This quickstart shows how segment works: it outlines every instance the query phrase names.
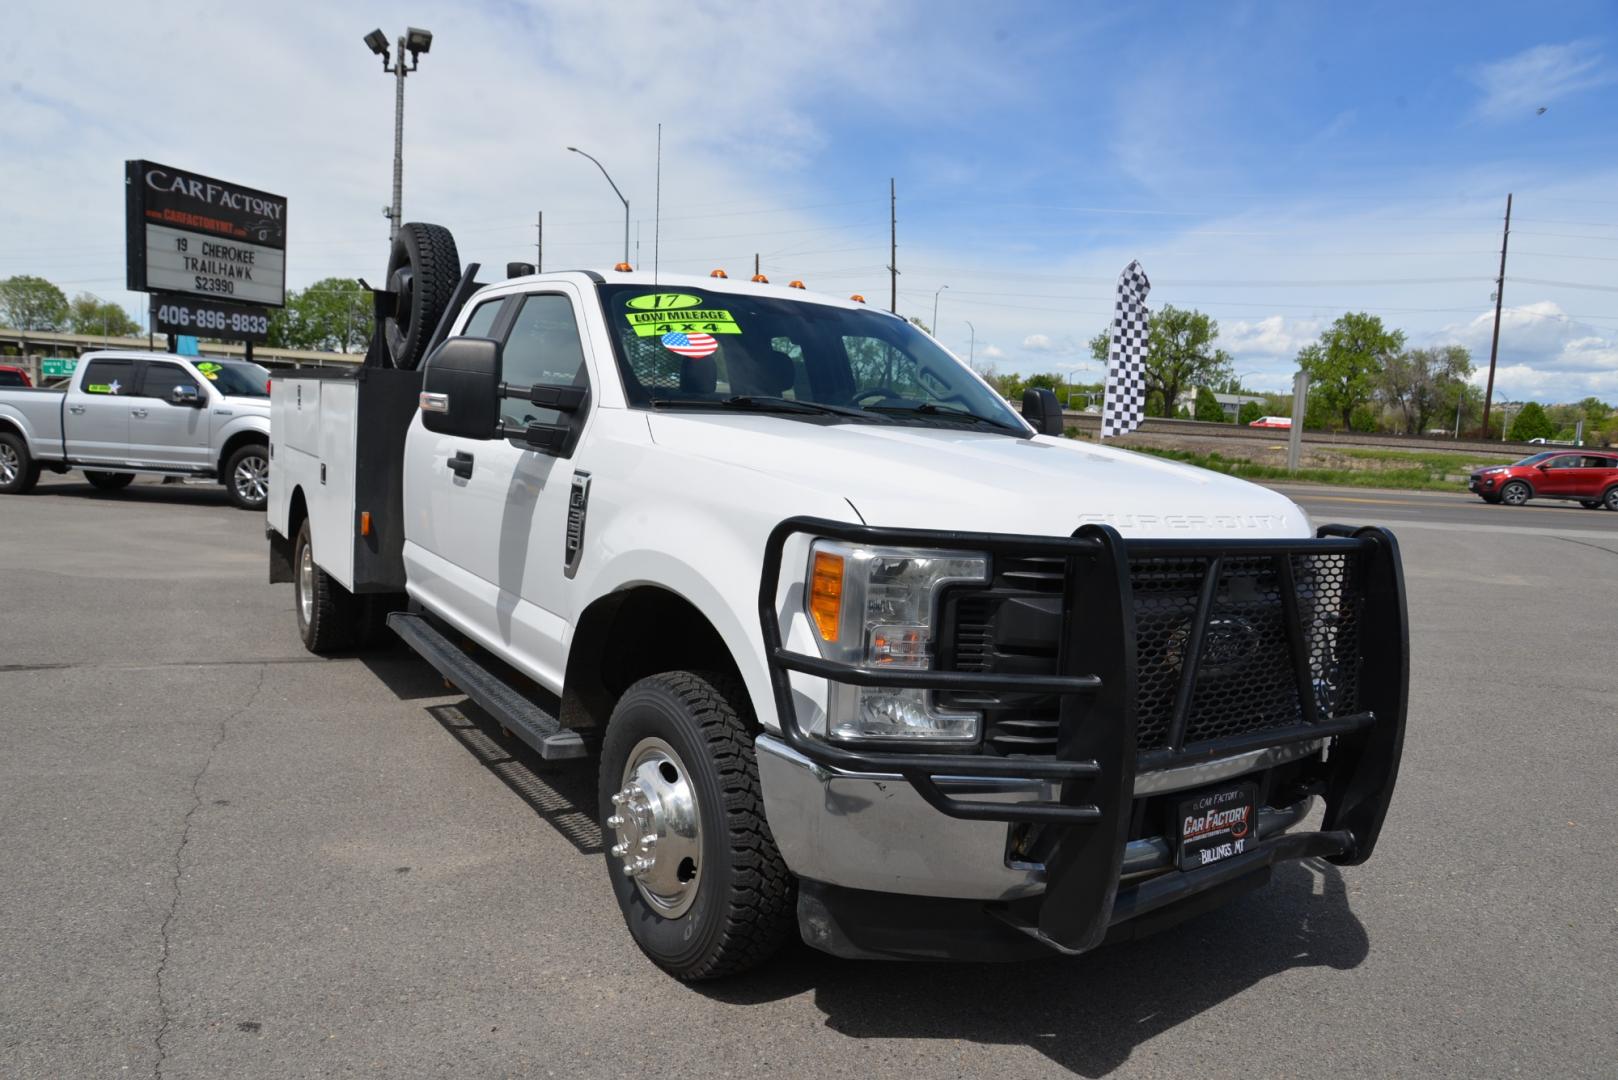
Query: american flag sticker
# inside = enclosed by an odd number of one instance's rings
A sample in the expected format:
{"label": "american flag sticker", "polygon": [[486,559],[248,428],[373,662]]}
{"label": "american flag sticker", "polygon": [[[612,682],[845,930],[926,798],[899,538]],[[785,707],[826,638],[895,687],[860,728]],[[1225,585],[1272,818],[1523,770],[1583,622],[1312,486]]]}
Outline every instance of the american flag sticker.
{"label": "american flag sticker", "polygon": [[712,335],[701,333],[670,332],[663,335],[660,340],[663,346],[681,356],[693,359],[708,357],[718,350],[718,342]]}

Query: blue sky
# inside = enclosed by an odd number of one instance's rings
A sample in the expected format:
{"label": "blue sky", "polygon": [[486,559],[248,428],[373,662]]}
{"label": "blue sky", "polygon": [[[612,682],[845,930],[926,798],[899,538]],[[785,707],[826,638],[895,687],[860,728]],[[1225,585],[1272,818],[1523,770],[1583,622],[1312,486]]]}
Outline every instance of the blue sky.
{"label": "blue sky", "polygon": [[595,169],[563,147],[577,144],[602,159],[631,200],[640,263],[652,263],[656,123],[665,124],[660,264],[673,270],[746,269],[757,251],[768,274],[887,303],[887,178],[899,182],[900,310],[930,322],[937,288],[941,339],[982,366],[1098,377],[1082,345],[1105,321],[1113,279],[1137,256],[1155,282],[1151,301],[1207,309],[1250,386],[1282,387],[1298,349],[1343,310],[1372,310],[1420,344],[1462,342],[1486,365],[1504,194],[1516,194],[1498,392],[1553,401],[1618,394],[1618,15],[1612,5],[850,3],[801,5],[633,3],[322,4],[289,0],[268,20],[261,9],[175,3],[117,6],[26,1],[9,17],[0,85],[0,274],[33,273],[142,309],[142,299],[122,290],[121,161],[143,156],[289,195],[291,285],[330,275],[381,276],[390,165],[392,85],[358,39],[371,27],[429,26],[438,37],[407,89],[405,216],[449,224],[467,257],[493,265],[532,255],[535,211],[546,212],[547,266],[611,265],[622,239],[621,209]]}

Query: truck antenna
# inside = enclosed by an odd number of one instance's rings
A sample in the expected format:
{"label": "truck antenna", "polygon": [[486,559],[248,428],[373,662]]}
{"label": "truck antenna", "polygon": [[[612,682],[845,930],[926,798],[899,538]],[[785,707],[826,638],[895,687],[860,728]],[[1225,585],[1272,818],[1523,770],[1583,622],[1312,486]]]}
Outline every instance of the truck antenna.
{"label": "truck antenna", "polygon": [[658,279],[660,245],[660,196],[661,174],[661,123],[657,124],[657,139],[656,174],[654,216],[654,286]]}

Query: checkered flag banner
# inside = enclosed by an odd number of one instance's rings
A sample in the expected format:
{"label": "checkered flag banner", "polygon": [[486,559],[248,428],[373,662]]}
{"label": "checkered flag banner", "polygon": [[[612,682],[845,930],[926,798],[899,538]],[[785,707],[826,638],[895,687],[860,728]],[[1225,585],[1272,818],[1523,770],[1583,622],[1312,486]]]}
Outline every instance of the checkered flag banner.
{"label": "checkered flag banner", "polygon": [[1150,282],[1138,261],[1132,261],[1119,276],[1108,354],[1108,367],[1103,404],[1101,438],[1125,434],[1139,426],[1143,418],[1146,398],[1145,371],[1149,313],[1145,301],[1150,289]]}

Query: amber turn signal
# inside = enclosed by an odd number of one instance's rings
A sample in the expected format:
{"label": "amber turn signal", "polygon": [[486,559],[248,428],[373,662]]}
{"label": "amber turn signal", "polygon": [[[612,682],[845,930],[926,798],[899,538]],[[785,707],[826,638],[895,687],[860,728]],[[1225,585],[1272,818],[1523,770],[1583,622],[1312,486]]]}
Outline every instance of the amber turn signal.
{"label": "amber turn signal", "polygon": [[826,552],[817,552],[814,557],[811,579],[810,612],[822,640],[834,643],[838,637],[843,590],[844,560],[842,556]]}

